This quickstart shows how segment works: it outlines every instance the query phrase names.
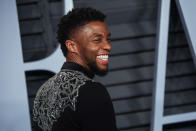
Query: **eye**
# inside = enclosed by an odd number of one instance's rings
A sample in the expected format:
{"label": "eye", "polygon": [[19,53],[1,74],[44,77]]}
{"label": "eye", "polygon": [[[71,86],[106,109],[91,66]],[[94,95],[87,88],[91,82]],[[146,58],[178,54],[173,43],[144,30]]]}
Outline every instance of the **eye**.
{"label": "eye", "polygon": [[99,43],[103,40],[99,39],[94,39],[93,42],[98,43]]}
{"label": "eye", "polygon": [[108,38],[107,41],[108,42],[110,43],[111,42],[111,38]]}

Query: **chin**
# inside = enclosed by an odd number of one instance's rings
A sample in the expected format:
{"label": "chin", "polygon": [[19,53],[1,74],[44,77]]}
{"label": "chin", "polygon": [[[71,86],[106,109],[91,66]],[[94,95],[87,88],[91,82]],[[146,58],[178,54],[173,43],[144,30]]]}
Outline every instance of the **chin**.
{"label": "chin", "polygon": [[105,76],[108,72],[108,65],[104,65],[104,67],[102,66],[97,66],[99,65],[95,63],[91,63],[90,65],[89,63],[90,68],[94,73],[95,74],[99,76]]}
{"label": "chin", "polygon": [[103,76],[107,75],[108,71],[108,69],[106,70],[100,70],[96,72],[94,73],[99,76]]}

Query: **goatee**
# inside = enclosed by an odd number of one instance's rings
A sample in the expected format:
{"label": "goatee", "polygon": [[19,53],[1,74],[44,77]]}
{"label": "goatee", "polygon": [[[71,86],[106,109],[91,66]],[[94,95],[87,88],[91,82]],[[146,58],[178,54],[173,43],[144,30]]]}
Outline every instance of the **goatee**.
{"label": "goatee", "polygon": [[99,76],[105,76],[108,72],[108,68],[105,70],[100,70],[95,62],[91,63],[88,64],[88,65],[93,73]]}

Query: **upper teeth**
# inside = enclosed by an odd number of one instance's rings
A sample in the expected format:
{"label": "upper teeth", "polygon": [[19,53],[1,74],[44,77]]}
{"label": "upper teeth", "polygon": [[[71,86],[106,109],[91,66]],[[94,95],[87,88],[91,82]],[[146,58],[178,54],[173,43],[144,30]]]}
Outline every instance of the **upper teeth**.
{"label": "upper teeth", "polygon": [[108,59],[108,55],[101,55],[97,56],[97,58],[106,59]]}

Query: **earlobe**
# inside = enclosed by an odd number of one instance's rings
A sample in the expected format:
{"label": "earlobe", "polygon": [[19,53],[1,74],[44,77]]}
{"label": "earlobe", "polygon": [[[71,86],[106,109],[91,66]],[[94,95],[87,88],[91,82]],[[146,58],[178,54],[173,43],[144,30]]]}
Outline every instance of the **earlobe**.
{"label": "earlobe", "polygon": [[78,49],[76,44],[78,44],[71,40],[66,40],[65,44],[69,52],[76,53],[78,53]]}

